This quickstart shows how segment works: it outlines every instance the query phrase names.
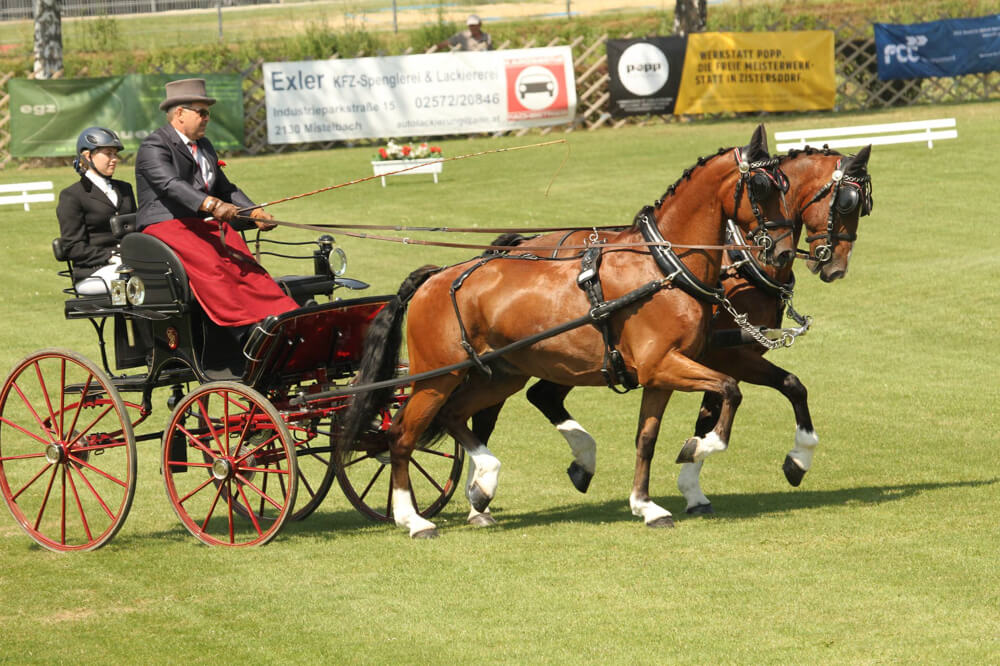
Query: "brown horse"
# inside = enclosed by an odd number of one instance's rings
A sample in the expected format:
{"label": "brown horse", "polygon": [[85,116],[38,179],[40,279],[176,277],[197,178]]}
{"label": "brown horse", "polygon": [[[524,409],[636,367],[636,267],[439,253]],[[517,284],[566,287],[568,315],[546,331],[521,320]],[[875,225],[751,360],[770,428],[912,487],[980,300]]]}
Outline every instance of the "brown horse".
{"label": "brown horse", "polygon": [[[409,465],[413,448],[447,432],[464,446],[475,466],[467,494],[476,511],[484,512],[496,491],[500,462],[466,425],[473,414],[501,403],[534,376],[562,385],[603,385],[607,344],[596,324],[577,327],[508,352],[485,365],[479,357],[598,310],[576,284],[583,272],[578,261],[542,260],[535,256],[499,255],[441,269],[426,267],[413,272],[370,328],[357,381],[361,386],[391,378],[396,371],[404,312],[409,309],[407,336],[410,371],[416,375],[473,359],[479,370],[459,369],[414,382],[411,396],[395,417],[389,432],[393,519],[414,537],[436,536],[435,525],[416,513],[410,496]],[[700,159],[668,193],[672,205],[660,205],[642,229],[638,224],[610,237],[599,251],[601,285],[605,299],[625,305],[605,310],[608,334],[628,380],[644,386],[636,443],[636,471],[629,502],[633,512],[651,526],[672,526],[671,514],[651,501],[648,492],[650,465],[663,412],[673,390],[711,392],[720,395],[720,413],[713,430],[702,437],[689,439],[684,448],[697,458],[725,448],[741,395],[734,379],[695,362],[704,349],[712,312],[712,303],[691,293],[717,294],[710,285],[718,284],[727,218],[751,226],[775,263],[791,261],[795,244],[782,211],[783,175],[767,154],[763,133],[759,127],[748,148],[721,150],[716,156]],[[387,390],[359,393],[345,416],[340,445],[353,441],[391,397]],[[679,255],[661,245],[641,247],[652,232],[686,249]],[[668,276],[655,256],[673,267]]]}
{"label": "brown horse", "polygon": [[[810,249],[809,268],[827,283],[845,277],[860,217],[869,214],[872,208],[871,183],[867,168],[871,146],[848,158],[828,149],[791,150],[779,163],[790,181],[786,201],[793,216],[796,245],[804,227]],[[795,375],[763,358],[767,348],[754,344],[711,344],[699,361],[706,366],[743,381],[776,389],[791,402],[796,420],[795,446],[786,457],[783,467],[788,483],[797,487],[810,467],[817,439],[809,411],[806,389]],[[730,252],[730,265],[723,273],[723,290],[737,312],[745,313],[752,325],[775,329],[780,327],[786,306],[790,306],[794,280],[791,263],[780,267],[761,265],[750,252]],[[572,388],[541,380],[528,389],[527,398],[548,418],[569,443],[574,459],[567,472],[579,491],[586,492],[596,467],[596,442],[565,408],[565,399]],[[712,513],[711,504],[700,489],[699,478],[703,460],[678,459],[682,465],[677,484],[687,501],[687,513]],[[502,246],[522,241],[536,247],[554,247],[551,256],[572,256],[577,251],[559,250],[560,246],[578,244],[587,232],[549,234],[529,239],[501,236],[495,243]],[[720,404],[716,395],[706,392],[694,434],[703,437],[717,422]],[[485,444],[489,440],[502,404],[473,415],[473,431]],[[719,308],[712,323],[713,340],[720,343],[738,332],[731,313]],[[494,524],[490,516],[471,510],[469,521],[480,526]]]}

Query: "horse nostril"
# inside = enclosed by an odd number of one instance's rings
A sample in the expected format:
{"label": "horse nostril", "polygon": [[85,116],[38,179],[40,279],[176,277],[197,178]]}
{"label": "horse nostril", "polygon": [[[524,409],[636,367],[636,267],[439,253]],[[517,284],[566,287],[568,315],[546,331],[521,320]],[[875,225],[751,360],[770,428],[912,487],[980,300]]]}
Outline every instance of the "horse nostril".
{"label": "horse nostril", "polygon": [[842,269],[837,269],[828,272],[824,271],[820,273],[820,276],[823,281],[829,283],[845,277],[846,271]]}

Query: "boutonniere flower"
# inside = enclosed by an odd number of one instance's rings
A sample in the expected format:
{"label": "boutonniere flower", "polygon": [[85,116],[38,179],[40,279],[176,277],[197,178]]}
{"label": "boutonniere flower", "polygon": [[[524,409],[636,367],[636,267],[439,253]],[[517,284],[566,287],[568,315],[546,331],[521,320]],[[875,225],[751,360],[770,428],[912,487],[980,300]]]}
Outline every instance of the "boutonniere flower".
{"label": "boutonniere flower", "polygon": [[217,162],[217,164],[220,168],[223,167],[227,166],[227,163],[224,161],[220,159]]}

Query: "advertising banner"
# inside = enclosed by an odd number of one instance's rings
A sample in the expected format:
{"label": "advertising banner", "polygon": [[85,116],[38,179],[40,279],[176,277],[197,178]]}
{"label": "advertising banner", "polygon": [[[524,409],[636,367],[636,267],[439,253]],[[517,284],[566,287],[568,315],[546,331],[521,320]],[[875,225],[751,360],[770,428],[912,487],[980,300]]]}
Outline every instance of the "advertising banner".
{"label": "advertising banner", "polygon": [[565,124],[573,121],[577,103],[571,47],[563,47],[291,62],[270,62],[263,65],[269,143],[276,144],[389,137],[458,134],[498,131],[537,126]]}
{"label": "advertising banner", "polygon": [[672,113],[680,84],[687,41],[685,37],[672,36],[637,39],[607,40],[607,51],[610,99],[612,114],[617,116]]}
{"label": "advertising banner", "polygon": [[967,74],[1000,71],[1000,14],[976,18],[951,19],[906,25],[875,23],[874,30],[878,60],[878,77],[882,80],[940,77],[951,77]]}
{"label": "advertising banner", "polygon": [[689,35],[680,90],[674,111],[677,115],[727,112],[815,110],[831,109],[834,104],[836,89],[834,70],[834,33],[830,31],[792,31],[761,33],[695,33]]}
{"label": "advertising banner", "polygon": [[34,156],[43,157],[74,155],[77,136],[87,127],[100,126],[112,129],[120,135],[127,152],[134,152],[143,138],[166,122],[159,105],[164,99],[166,83],[173,80],[196,77],[205,79],[208,95],[219,100],[211,109],[211,119],[206,133],[218,150],[242,149],[244,138],[242,80],[239,75],[197,74],[169,75],[144,75],[132,74],[118,77],[42,80],[12,79],[9,83],[11,122],[11,155],[18,157]]}

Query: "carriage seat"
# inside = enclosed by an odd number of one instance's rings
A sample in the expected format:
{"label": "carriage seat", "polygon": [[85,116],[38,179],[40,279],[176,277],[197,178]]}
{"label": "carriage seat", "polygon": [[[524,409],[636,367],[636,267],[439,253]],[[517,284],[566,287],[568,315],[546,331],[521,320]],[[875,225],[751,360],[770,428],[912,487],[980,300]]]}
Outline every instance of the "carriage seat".
{"label": "carriage seat", "polygon": [[134,272],[144,283],[145,291],[144,308],[165,309],[173,311],[183,310],[191,303],[193,298],[185,268],[179,258],[172,249],[156,237],[141,233],[126,233],[121,241],[120,248],[123,265],[132,268]]}
{"label": "carriage seat", "polygon": [[324,295],[331,299],[333,290],[337,287],[345,287],[352,290],[368,289],[369,285],[361,280],[316,274],[317,275],[291,275],[274,278],[285,293],[292,298],[301,306],[306,305],[318,295]]}

